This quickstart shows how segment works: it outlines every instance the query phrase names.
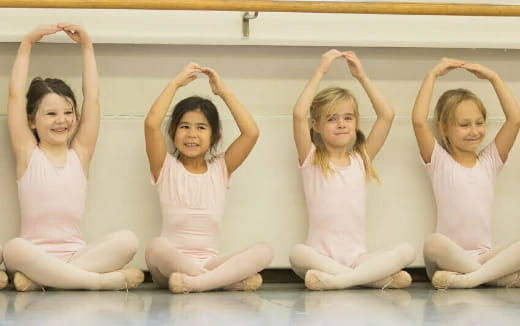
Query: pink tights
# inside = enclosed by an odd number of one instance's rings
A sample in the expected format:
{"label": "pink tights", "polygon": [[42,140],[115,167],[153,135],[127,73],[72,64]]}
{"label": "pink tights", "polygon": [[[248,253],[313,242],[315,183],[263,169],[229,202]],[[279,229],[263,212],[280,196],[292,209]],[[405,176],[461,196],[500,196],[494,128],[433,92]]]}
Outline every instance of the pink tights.
{"label": "pink tights", "polygon": [[145,258],[153,279],[160,287],[167,288],[170,275],[175,272],[186,274],[188,279],[184,279],[191,284],[191,290],[195,292],[205,291],[227,287],[243,280],[259,272],[270,264],[273,256],[273,250],[269,245],[262,243],[258,243],[240,251],[228,254],[219,255],[211,259],[202,267],[198,264],[192,258],[178,250],[174,246],[170,241],[163,237],[155,237],[149,244],[146,249]]}

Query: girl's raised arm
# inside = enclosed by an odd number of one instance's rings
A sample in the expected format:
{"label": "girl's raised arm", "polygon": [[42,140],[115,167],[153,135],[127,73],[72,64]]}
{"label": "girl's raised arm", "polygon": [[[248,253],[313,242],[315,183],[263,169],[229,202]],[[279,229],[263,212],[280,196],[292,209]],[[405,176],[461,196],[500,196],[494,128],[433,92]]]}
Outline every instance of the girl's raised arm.
{"label": "girl's raised arm", "polygon": [[412,120],[414,131],[422,159],[426,163],[430,162],[432,153],[434,148],[435,140],[434,136],[428,124],[428,115],[431,98],[435,82],[437,78],[444,75],[450,71],[461,67],[465,62],[455,59],[443,58],[432,70],[428,72],[418,93],[414,106],[412,116]]}
{"label": "girl's raised arm", "polygon": [[213,92],[217,95],[221,97],[226,104],[230,111],[240,131],[240,134],[227,149],[225,153],[225,160],[227,169],[229,174],[236,170],[243,162],[247,157],[256,143],[259,135],[259,130],[254,120],[250,114],[246,109],[230,91],[229,91],[216,71],[210,68],[202,68],[202,72],[206,74],[209,78],[209,82]]}
{"label": "girl's raised arm", "polygon": [[343,56],[343,53],[333,48],[322,55],[320,63],[295,104],[293,111],[293,133],[299,160],[302,163],[305,159],[311,147],[312,142],[309,127],[308,116],[311,105],[316,92],[323,77],[328,71],[333,61],[338,58]]}
{"label": "girl's raised arm", "polygon": [[505,116],[505,121],[495,137],[495,143],[499,154],[503,162],[505,162],[517,136],[520,126],[520,110],[516,101],[512,93],[497,73],[488,68],[478,64],[464,64],[463,68],[472,73],[477,77],[481,79],[486,79],[490,81],[496,93]]}
{"label": "girl's raised arm", "polygon": [[13,149],[17,162],[17,167],[24,165],[23,161],[27,160],[33,148],[37,145],[37,141],[29,125],[28,118],[26,111],[26,104],[25,91],[31,53],[32,45],[46,35],[53,34],[61,30],[57,25],[45,25],[38,27],[27,35],[21,42],[12,68],[7,108],[8,114],[8,125],[10,137]]}
{"label": "girl's raised arm", "polygon": [[367,138],[366,144],[369,157],[373,159],[383,145],[388,135],[395,115],[393,110],[387,102],[383,95],[373,84],[364,71],[361,62],[354,52],[348,51],[343,53],[348,65],[352,76],[358,80],[367,94],[371,102],[377,116],[377,118]]}
{"label": "girl's raised arm", "polygon": [[167,149],[161,127],[163,121],[167,113],[177,89],[188,84],[196,78],[196,73],[201,72],[200,66],[195,63],[190,63],[175,77],[170,81],[166,87],[155,101],[149,111],[145,119],[145,137],[146,149],[151,173],[156,180],[158,177],[167,153]]}
{"label": "girl's raised arm", "polygon": [[74,41],[80,45],[82,50],[82,84],[83,100],[81,112],[81,118],[78,122],[78,127],[77,132],[70,146],[78,153],[85,171],[88,171],[88,167],[94,151],[98,136],[100,119],[99,82],[99,78],[93,45],[89,36],[85,30],[80,25],[66,24],[57,25]]}

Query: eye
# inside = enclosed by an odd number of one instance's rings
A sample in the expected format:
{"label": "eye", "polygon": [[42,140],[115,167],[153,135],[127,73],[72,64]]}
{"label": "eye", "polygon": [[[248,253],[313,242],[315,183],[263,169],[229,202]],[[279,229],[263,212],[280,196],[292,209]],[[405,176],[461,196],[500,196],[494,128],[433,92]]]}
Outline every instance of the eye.
{"label": "eye", "polygon": [[478,124],[476,125],[480,126],[484,125],[484,122],[482,121],[480,121],[476,123]]}
{"label": "eye", "polygon": [[187,129],[190,128],[186,125],[181,125],[177,128],[182,129]]}
{"label": "eye", "polygon": [[347,116],[346,115],[345,120],[353,120],[354,119],[353,116]]}
{"label": "eye", "polygon": [[56,112],[47,112],[47,115],[54,116],[56,115]]}
{"label": "eye", "polygon": [[65,114],[67,115],[71,115],[75,112],[71,111],[66,111]]}
{"label": "eye", "polygon": [[207,129],[206,126],[201,126],[203,125],[197,127],[199,128],[197,129],[202,130],[206,130]]}
{"label": "eye", "polygon": [[332,117],[327,118],[327,121],[330,121],[328,122],[332,121],[336,121],[336,118],[334,116],[330,116]]}

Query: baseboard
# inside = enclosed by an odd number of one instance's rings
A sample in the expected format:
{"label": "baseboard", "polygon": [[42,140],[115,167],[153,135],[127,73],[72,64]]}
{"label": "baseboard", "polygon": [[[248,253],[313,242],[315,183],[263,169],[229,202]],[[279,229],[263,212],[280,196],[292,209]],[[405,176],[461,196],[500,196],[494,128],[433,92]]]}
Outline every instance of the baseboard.
{"label": "baseboard", "polygon": [[[291,269],[285,268],[269,268],[271,269],[266,269],[260,272],[265,283],[301,283],[304,281],[296,275]],[[404,269],[412,276],[413,282],[429,282],[426,272],[425,267],[412,267]],[[149,272],[145,270],[145,282],[152,282],[151,276]]]}

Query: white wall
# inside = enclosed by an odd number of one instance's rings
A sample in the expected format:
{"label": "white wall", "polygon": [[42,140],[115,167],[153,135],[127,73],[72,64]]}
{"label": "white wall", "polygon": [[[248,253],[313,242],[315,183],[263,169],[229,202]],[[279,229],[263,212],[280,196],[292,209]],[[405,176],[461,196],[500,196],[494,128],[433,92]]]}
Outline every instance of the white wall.
{"label": "white wall", "polygon": [[[219,24],[231,16],[240,21],[239,13],[201,13],[124,11],[119,15],[109,12],[115,19],[112,26],[106,12],[88,11],[0,10],[0,150],[0,243],[17,235],[19,224],[13,160],[7,136],[5,112],[9,71],[18,45],[13,42],[39,22],[62,21],[78,21],[85,25],[97,43],[96,47],[101,83],[103,117],[100,138],[91,169],[88,208],[84,221],[86,239],[93,240],[111,231],[127,228],[136,232],[142,242],[141,249],[132,265],[144,268],[143,249],[148,240],[159,233],[160,217],[157,197],[148,180],[148,168],[144,149],[143,118],[152,102],[172,76],[190,61],[213,67],[219,71],[228,85],[254,115],[261,129],[260,139],[251,156],[233,176],[222,231],[221,250],[226,251],[238,249],[254,241],[268,241],[277,252],[272,267],[288,267],[287,256],[292,245],[305,239],[306,231],[306,213],[291,129],[291,109],[297,97],[319,60],[320,55],[332,46],[355,50],[362,60],[368,74],[387,97],[397,114],[393,130],[374,164],[384,182],[370,184],[367,221],[367,238],[370,249],[386,247],[408,240],[420,251],[424,237],[433,231],[435,220],[434,202],[426,174],[420,163],[410,121],[410,114],[416,92],[426,71],[444,56],[455,57],[488,65],[502,75],[515,94],[520,94],[520,54],[514,33],[519,22],[505,18],[494,18],[470,23],[465,20],[463,29],[476,31],[470,37],[454,28],[451,33],[438,34],[434,31],[446,29],[446,17],[410,17],[422,24],[400,33],[386,33],[388,20],[406,21],[409,17],[356,16],[356,28],[344,29],[338,16],[275,14],[269,24],[251,29],[252,35],[262,35],[262,40],[243,40],[240,35],[240,24],[235,22],[227,29]],[[68,81],[80,97],[80,50],[73,44],[65,44],[66,38],[58,37],[51,43],[39,44],[34,48],[30,76],[58,76]],[[493,234],[497,242],[519,238],[520,220],[515,189],[520,177],[515,167],[520,163],[520,155],[516,145],[498,183]],[[489,109],[489,140],[503,121],[503,116],[490,84],[457,70],[439,81],[435,97],[447,88],[467,87],[479,94]],[[338,85],[353,89],[360,103],[362,128],[367,131],[375,117],[360,86],[350,77],[344,64],[336,62],[321,86]],[[238,133],[222,101],[212,95],[204,78],[179,91],[176,100],[191,94],[207,95],[214,99],[222,112],[225,147]],[[281,22],[283,17],[294,19],[289,32]],[[414,265],[421,266],[423,262],[420,254]],[[130,32],[121,26],[133,26]],[[444,36],[447,41],[435,43]],[[420,29],[432,31],[426,35]]]}

